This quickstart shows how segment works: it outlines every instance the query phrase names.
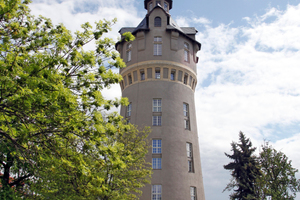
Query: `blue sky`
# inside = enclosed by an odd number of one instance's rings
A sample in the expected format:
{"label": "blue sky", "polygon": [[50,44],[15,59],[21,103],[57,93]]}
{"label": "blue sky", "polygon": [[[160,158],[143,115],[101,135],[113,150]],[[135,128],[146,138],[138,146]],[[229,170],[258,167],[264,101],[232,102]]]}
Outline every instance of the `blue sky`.
{"label": "blue sky", "polygon": [[[288,1],[280,0],[180,0],[174,0],[173,7],[170,13],[180,26],[194,26],[198,31],[197,40],[202,43],[202,49],[198,54],[200,59],[197,66],[198,74],[198,83],[195,98],[197,113],[197,121],[204,181],[206,200],[228,200],[229,192],[222,192],[230,178],[230,172],[223,169],[223,165],[231,161],[225,157],[224,152],[230,153],[230,142],[238,140],[238,132],[242,130],[258,149],[265,139],[271,142],[273,146],[287,155],[295,168],[300,169],[300,77],[300,36],[300,1],[292,0]],[[51,18],[55,24],[63,22],[72,31],[80,29],[80,24],[88,21],[92,23],[103,18],[110,19],[117,17],[118,21],[108,36],[117,39],[119,28],[127,26],[137,26],[145,16],[144,1],[140,0],[112,0],[108,1],[100,0],[33,0],[31,7],[33,13]],[[118,85],[114,85],[110,90],[103,92],[108,98],[120,97],[121,93]],[[300,193],[296,199],[300,200]]]}

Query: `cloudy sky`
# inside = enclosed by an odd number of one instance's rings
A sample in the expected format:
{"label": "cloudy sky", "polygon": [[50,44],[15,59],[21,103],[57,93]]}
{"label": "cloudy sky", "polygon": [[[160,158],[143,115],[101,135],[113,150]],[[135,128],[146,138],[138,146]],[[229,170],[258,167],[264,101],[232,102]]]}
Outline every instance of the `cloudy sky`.
{"label": "cloudy sky", "polygon": [[[230,173],[222,168],[231,160],[225,157],[224,152],[230,153],[230,143],[238,140],[238,131],[243,131],[251,140],[254,145],[258,147],[257,154],[264,139],[270,141],[274,148],[285,153],[292,161],[292,166],[300,170],[300,46],[300,0],[232,0],[228,1],[220,0],[175,0],[170,13],[180,26],[193,26],[199,31],[197,38],[202,44],[202,49],[198,54],[200,59],[198,65],[198,85],[195,95],[201,156],[203,170],[206,200],[228,200],[229,192],[222,192],[230,178]],[[118,21],[109,36],[117,40],[119,28],[126,26],[137,26],[146,14],[142,0],[33,0],[31,7],[33,15],[41,15],[51,18],[54,23],[63,23],[73,31],[78,30],[81,24],[87,21],[92,23],[104,18],[109,19],[117,17]],[[118,85],[105,92],[109,98],[122,96]],[[300,200],[299,192],[296,200]],[[300,178],[299,172],[296,177]]]}

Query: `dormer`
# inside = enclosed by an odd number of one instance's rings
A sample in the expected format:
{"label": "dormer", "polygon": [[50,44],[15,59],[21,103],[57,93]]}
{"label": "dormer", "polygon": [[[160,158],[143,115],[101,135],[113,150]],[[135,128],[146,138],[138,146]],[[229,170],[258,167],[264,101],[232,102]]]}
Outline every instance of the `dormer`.
{"label": "dormer", "polygon": [[151,11],[155,6],[159,5],[167,12],[169,12],[170,9],[172,9],[172,2],[174,1],[170,0],[145,0],[144,2],[145,8],[148,12],[149,14]]}

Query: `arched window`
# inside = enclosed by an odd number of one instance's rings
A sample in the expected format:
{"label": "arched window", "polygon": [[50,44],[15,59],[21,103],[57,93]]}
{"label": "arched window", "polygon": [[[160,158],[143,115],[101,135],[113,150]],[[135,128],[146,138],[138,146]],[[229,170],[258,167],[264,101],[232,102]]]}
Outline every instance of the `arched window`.
{"label": "arched window", "polygon": [[155,17],[154,22],[154,26],[157,27],[161,27],[161,18],[159,17]]}

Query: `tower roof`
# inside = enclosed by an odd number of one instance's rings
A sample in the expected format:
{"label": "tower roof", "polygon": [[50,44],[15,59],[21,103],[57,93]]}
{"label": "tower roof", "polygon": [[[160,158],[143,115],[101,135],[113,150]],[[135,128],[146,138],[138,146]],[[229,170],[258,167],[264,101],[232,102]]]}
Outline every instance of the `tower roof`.
{"label": "tower roof", "polygon": [[[173,0],[164,0],[167,1],[169,4],[169,9],[172,9],[172,6]],[[144,3],[144,8],[147,9],[147,7],[148,3],[152,0],[145,0]]]}

